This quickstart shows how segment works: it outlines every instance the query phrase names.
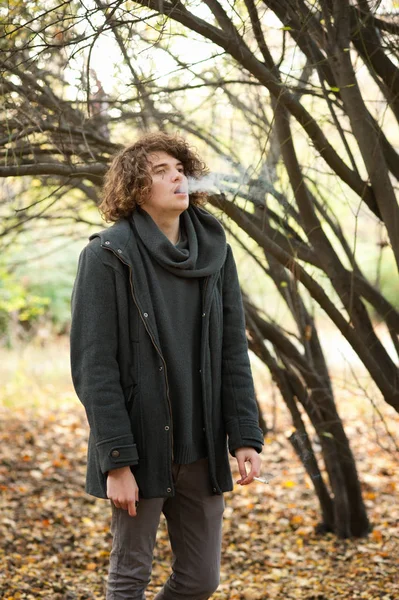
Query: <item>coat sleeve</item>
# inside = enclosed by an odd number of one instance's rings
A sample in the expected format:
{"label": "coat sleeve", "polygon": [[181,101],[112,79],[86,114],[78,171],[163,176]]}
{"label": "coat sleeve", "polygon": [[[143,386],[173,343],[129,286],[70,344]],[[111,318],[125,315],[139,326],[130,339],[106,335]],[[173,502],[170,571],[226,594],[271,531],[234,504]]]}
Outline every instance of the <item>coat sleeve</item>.
{"label": "coat sleeve", "polygon": [[228,437],[229,450],[233,456],[236,449],[243,447],[254,447],[259,453],[262,449],[263,441],[263,433],[259,426],[259,417],[248,353],[243,305],[236,267],[230,246],[229,245],[224,269],[223,288],[223,336],[222,359],[222,397],[224,421]]}
{"label": "coat sleeve", "polygon": [[89,245],[81,252],[77,275],[72,294],[71,353],[71,369],[74,386],[78,396],[85,408],[91,432],[95,442],[101,469],[104,474],[113,469],[138,463],[138,455],[132,432],[123,392],[120,382],[120,373],[117,359],[118,339],[117,310],[115,292],[115,277],[120,276],[109,266],[104,264]]}

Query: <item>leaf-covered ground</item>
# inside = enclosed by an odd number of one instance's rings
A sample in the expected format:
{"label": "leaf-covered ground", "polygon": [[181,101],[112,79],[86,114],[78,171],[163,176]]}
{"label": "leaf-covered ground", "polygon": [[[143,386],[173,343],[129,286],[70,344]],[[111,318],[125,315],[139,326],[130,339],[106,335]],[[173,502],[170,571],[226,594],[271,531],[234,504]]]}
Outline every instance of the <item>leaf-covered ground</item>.
{"label": "leaf-covered ground", "polygon": [[[344,541],[329,535],[320,538],[313,532],[318,518],[316,501],[308,482],[283,433],[267,437],[263,459],[266,471],[275,475],[268,485],[259,483],[226,495],[223,559],[221,583],[214,599],[225,600],[299,599],[318,600],[371,599],[394,600],[399,598],[399,506],[397,490],[398,463],[393,453],[382,450],[378,444],[377,433],[362,422],[352,421],[348,429],[357,459],[368,510],[375,528],[367,539]],[[19,599],[77,600],[103,598],[110,543],[108,502],[90,498],[83,491],[85,466],[86,426],[80,405],[71,401],[66,407],[50,410],[39,408],[0,408],[0,597],[8,600]],[[169,571],[170,554],[164,524],[161,524],[154,562],[153,579],[147,595],[151,599]],[[398,422],[394,416],[391,425]]]}

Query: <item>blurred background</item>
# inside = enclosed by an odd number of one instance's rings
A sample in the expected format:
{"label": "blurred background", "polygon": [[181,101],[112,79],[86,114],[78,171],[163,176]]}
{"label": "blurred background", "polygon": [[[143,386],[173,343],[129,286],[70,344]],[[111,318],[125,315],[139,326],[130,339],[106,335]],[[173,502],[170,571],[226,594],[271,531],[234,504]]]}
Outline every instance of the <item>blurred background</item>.
{"label": "blurred background", "polygon": [[[11,476],[9,458],[3,456],[0,483],[6,498],[11,498],[20,483],[20,463],[35,461],[38,431],[57,444],[52,423],[79,433],[80,484],[83,488],[85,429],[84,413],[73,391],[69,373],[70,298],[79,255],[90,234],[107,226],[98,215],[102,179],[112,155],[147,131],[161,130],[186,136],[207,164],[211,180],[206,207],[222,221],[237,260],[246,313],[248,340],[265,440],[265,471],[273,475],[275,493],[302,491],[293,504],[313,516],[311,531],[344,539],[369,537],[374,523],[378,531],[370,541],[391,551],[399,542],[393,528],[398,454],[399,370],[399,209],[397,200],[399,175],[399,49],[398,3],[394,0],[322,0],[164,1],[16,1],[0,4],[1,27],[0,206],[0,394],[3,441],[12,437],[18,448],[17,470]],[[70,468],[65,439],[52,469]],[[226,598],[238,598],[226,582]]]}

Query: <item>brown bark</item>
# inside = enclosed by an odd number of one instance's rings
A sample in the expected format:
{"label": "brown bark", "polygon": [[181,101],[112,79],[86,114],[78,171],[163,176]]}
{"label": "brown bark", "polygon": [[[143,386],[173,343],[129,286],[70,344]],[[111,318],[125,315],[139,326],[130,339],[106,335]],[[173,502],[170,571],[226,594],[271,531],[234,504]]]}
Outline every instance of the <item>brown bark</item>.
{"label": "brown bark", "polygon": [[220,196],[210,199],[213,204],[222,209],[229,216],[268,253],[276,258],[283,266],[287,267],[306,288],[319,305],[328,315],[351,345],[373,378],[384,397],[385,401],[393,406],[399,413],[399,391],[372,356],[369,349],[364,343],[358,331],[354,329],[351,323],[347,322],[340,312],[334,305],[322,288],[292,257],[266,236],[246,217],[244,211]]}
{"label": "brown bark", "polygon": [[349,46],[350,7],[346,0],[334,0],[334,39],[330,35],[329,43],[331,62],[351,125],[364,161],[380,212],[387,229],[398,268],[399,270],[399,208],[389,176],[389,171],[382,147],[379,133],[376,129],[363,100],[353,68],[351,61],[350,53],[344,50]]}
{"label": "brown bark", "polygon": [[[358,174],[348,167],[328,141],[322,130],[311,115],[294,96],[261,61],[256,58],[242,39],[236,35],[235,30],[226,32],[210,24],[189,12],[180,2],[163,2],[164,14],[202,35],[220,46],[264,85],[277,100],[294,116],[304,129],[320,154],[333,171],[350,187],[355,191],[375,214],[380,217],[379,209],[376,203],[372,189],[366,182],[362,181]],[[141,0],[136,3],[158,10],[157,0]]]}
{"label": "brown bark", "polygon": [[246,315],[247,326],[251,334],[249,341],[249,347],[264,363],[269,369],[279,389],[283,399],[289,409],[296,432],[292,435],[290,440],[304,467],[310,478],[319,501],[322,517],[323,526],[328,531],[334,531],[334,508],[332,500],[319,468],[306,427],[296,403],[296,399],[288,380],[284,369],[279,368],[276,361],[271,355],[264,344],[254,321],[247,310]]}
{"label": "brown bark", "polygon": [[[249,317],[249,327],[259,332],[263,339],[268,339],[287,360],[299,370],[311,394],[303,401],[303,405],[319,437],[323,450],[323,456],[334,496],[333,507],[333,516],[334,530],[340,537],[363,536],[369,532],[369,524],[362,497],[355,461],[340,418],[337,412],[331,392],[328,386],[320,375],[276,327],[261,318],[251,303],[245,302],[246,313]],[[293,399],[287,391],[280,376],[277,380],[281,387],[280,389],[298,427],[301,427],[296,412],[297,408],[292,404]],[[263,350],[257,349],[269,367],[270,360]]]}
{"label": "brown bark", "polygon": [[322,228],[310,199],[297,158],[293,142],[287,111],[275,102],[275,120],[282,154],[289,178],[304,225],[305,230],[314,249],[322,262],[324,272],[329,276],[359,335],[380,367],[394,383],[394,387],[399,388],[399,371],[376,335],[364,305],[348,279],[344,268]]}
{"label": "brown bark", "polygon": [[[350,37],[355,47],[368,69],[379,77],[384,82],[388,103],[399,122],[399,69],[389,57],[382,47],[380,37],[377,33],[379,26],[384,25],[378,19],[374,19],[367,2],[360,8],[352,6],[349,7],[350,29]],[[399,34],[399,29],[396,23],[396,34]]]}

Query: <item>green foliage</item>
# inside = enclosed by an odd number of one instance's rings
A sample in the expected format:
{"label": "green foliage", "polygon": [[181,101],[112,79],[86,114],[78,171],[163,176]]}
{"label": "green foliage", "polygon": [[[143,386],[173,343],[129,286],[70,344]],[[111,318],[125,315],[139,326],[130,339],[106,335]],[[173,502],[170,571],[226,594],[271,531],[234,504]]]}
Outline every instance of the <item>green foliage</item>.
{"label": "green foliage", "polygon": [[43,295],[36,294],[25,286],[4,268],[0,268],[0,335],[7,334],[10,320],[12,314],[16,315],[18,321],[24,323],[30,323],[35,321],[47,311],[51,299]]}
{"label": "green foliage", "polygon": [[40,242],[33,243],[31,239],[25,248],[19,248],[6,254],[3,258],[7,267],[0,267],[0,335],[10,344],[10,339],[22,331],[34,334],[39,324],[56,333],[63,333],[68,330],[70,318],[70,299],[77,266],[78,255],[82,246],[82,242],[71,242],[60,247],[56,235],[53,242],[46,241],[46,248],[51,247],[53,251],[40,256]]}
{"label": "green foliage", "polygon": [[53,242],[47,242],[47,246],[53,250],[41,258],[30,253],[23,265],[19,266],[17,272],[19,277],[25,281],[31,294],[48,299],[48,309],[45,316],[47,321],[56,332],[65,332],[68,328],[70,317],[70,298],[76,272],[78,257],[82,244],[73,242],[60,247],[59,241],[56,237]]}
{"label": "green foliage", "polygon": [[38,273],[35,273],[31,283],[31,288],[32,292],[36,293],[40,296],[46,296],[49,300],[49,310],[48,317],[57,330],[63,330],[67,327],[70,317],[70,298],[73,281],[69,273],[55,269],[51,269],[42,278],[36,279]]}

